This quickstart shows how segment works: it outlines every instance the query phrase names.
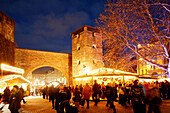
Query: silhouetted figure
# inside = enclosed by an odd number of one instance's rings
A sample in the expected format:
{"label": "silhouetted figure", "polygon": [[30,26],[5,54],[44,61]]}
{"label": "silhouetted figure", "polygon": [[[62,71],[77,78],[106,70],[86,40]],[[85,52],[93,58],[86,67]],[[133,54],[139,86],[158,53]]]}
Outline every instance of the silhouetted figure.
{"label": "silhouetted figure", "polygon": [[4,91],[3,100],[4,102],[8,102],[11,91],[10,93],[10,90],[8,85]]}
{"label": "silhouetted figure", "polygon": [[15,85],[14,84],[13,89],[10,95],[9,100],[9,108],[11,112],[12,113],[19,113],[19,111],[18,111],[21,107],[20,101],[22,100],[22,99],[19,89],[17,85]]}
{"label": "silhouetted figure", "polygon": [[49,101],[52,101],[52,107],[54,110],[54,104],[55,94],[55,90],[53,84],[50,88],[49,86]]}
{"label": "silhouetted figure", "polygon": [[134,112],[135,113],[147,113],[144,111],[146,111],[143,105],[144,104],[143,99],[144,99],[144,95],[142,87],[139,86],[138,83],[140,81],[136,80],[135,79],[134,84],[131,88],[132,99],[130,100],[132,100],[132,104]]}
{"label": "silhouetted figure", "polygon": [[99,100],[100,86],[101,85],[97,84],[97,80],[94,81],[93,90],[93,95],[95,98],[95,104],[97,107],[97,104]]}
{"label": "silhouetted figure", "polygon": [[89,86],[87,82],[83,89],[82,95],[84,96],[84,100],[86,100],[87,104],[87,108],[89,108],[89,99],[91,95],[92,90],[90,86]]}

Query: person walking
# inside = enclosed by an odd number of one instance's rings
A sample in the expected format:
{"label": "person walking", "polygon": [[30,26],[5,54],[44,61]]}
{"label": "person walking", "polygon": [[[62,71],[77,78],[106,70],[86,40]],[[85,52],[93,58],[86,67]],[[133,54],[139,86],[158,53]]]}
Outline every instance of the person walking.
{"label": "person walking", "polygon": [[19,111],[18,111],[21,107],[21,106],[20,102],[22,98],[20,93],[19,88],[17,85],[14,85],[11,93],[9,99],[9,108],[11,112],[12,113],[19,113]]}
{"label": "person walking", "polygon": [[54,105],[55,93],[54,85],[51,85],[51,87],[49,87],[49,102],[52,101],[52,109],[54,109]]}
{"label": "person walking", "polygon": [[83,87],[81,83],[79,87],[81,93],[81,95],[83,91]]}
{"label": "person walking", "polygon": [[154,112],[155,113],[161,113],[160,109],[160,105],[162,102],[161,97],[160,99],[160,94],[158,86],[157,86],[153,84],[150,85],[149,95],[148,102],[149,108],[148,109],[148,113],[152,113],[153,110]]}
{"label": "person walking", "polygon": [[81,95],[81,92],[77,84],[73,94],[74,95],[73,100],[75,104],[75,106],[78,110],[79,112],[79,105],[81,98],[80,93]]}
{"label": "person walking", "polygon": [[90,86],[89,86],[87,82],[83,89],[82,95],[85,97],[83,97],[85,101],[86,99],[87,105],[87,109],[89,109],[89,101],[91,94],[92,90]]}
{"label": "person walking", "polygon": [[3,97],[3,101],[8,103],[9,97],[11,92],[10,91],[9,87],[8,85],[4,91]]}
{"label": "person walking", "polygon": [[134,113],[146,113],[146,111],[143,105],[144,104],[143,99],[144,99],[144,95],[142,87],[141,88],[138,84],[140,83],[138,82],[140,81],[136,80],[135,79],[134,84],[131,88],[131,99]]}
{"label": "person walking", "polygon": [[109,101],[110,105],[110,108],[113,108],[114,113],[116,113],[115,104],[114,106],[114,101],[116,101],[117,95],[117,88],[115,83],[112,83],[110,93],[110,98],[109,96],[110,100],[110,103]]}
{"label": "person walking", "polygon": [[43,99],[45,99],[46,95],[46,91],[45,86],[43,89],[42,87],[42,91]]}
{"label": "person walking", "polygon": [[118,89],[119,93],[119,104],[121,104],[123,106],[128,106],[126,105],[127,97],[126,90],[125,86],[122,86],[122,84],[119,84],[119,91]]}
{"label": "person walking", "polygon": [[108,83],[106,87],[106,94],[107,102],[106,106],[109,107],[107,106],[111,103],[109,103],[110,101],[110,97],[111,87],[111,83]]}
{"label": "person walking", "polygon": [[59,91],[59,87],[56,87],[55,90],[55,109],[57,112],[58,113],[60,112],[59,109],[60,98]]}
{"label": "person walking", "polygon": [[96,107],[99,100],[100,87],[98,83],[97,84],[97,80],[94,80],[93,90],[93,94],[95,98],[95,105]]}
{"label": "person walking", "polygon": [[25,105],[26,101],[24,99],[24,88],[23,90],[22,85],[19,89],[23,102]]}

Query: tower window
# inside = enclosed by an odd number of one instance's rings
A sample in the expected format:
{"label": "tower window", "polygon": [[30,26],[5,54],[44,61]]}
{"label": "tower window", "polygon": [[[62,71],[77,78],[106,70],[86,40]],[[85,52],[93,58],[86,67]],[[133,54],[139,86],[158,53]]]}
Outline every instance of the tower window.
{"label": "tower window", "polygon": [[93,44],[92,48],[96,48],[96,46],[97,45]]}
{"label": "tower window", "polygon": [[75,35],[78,37],[76,38],[80,38],[80,34]]}
{"label": "tower window", "polygon": [[77,50],[80,50],[80,46],[79,47],[78,45]]}
{"label": "tower window", "polygon": [[80,61],[78,59],[77,64],[80,65]]}
{"label": "tower window", "polygon": [[93,31],[92,36],[95,37],[95,33]]}
{"label": "tower window", "polygon": [[80,50],[80,44],[77,44],[77,50]]}

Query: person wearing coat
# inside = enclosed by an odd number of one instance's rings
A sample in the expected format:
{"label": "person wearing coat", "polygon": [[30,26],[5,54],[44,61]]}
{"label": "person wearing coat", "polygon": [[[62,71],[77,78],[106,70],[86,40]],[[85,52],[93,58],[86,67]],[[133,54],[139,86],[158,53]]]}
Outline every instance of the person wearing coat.
{"label": "person wearing coat", "polygon": [[54,109],[54,105],[55,93],[55,89],[53,84],[50,88],[49,86],[49,102],[52,101],[52,109]]}
{"label": "person wearing coat", "polygon": [[144,104],[144,95],[142,87],[139,86],[139,80],[138,79],[134,81],[134,85],[131,87],[131,91],[130,94],[131,92],[131,97],[132,105],[134,113],[146,113],[146,109],[145,111],[146,108]]}
{"label": "person wearing coat", "polygon": [[19,113],[19,111],[18,111],[21,107],[20,100],[21,102],[22,97],[20,93],[19,88],[16,84],[15,86],[14,84],[13,89],[10,95],[9,100],[9,108],[11,112],[12,113]]}
{"label": "person wearing coat", "polygon": [[56,87],[55,90],[54,94],[55,92],[55,109],[57,112],[58,113],[60,112],[59,109],[60,96],[59,95],[59,87]]}
{"label": "person wearing coat", "polygon": [[7,102],[8,102],[11,91],[10,93],[10,90],[8,85],[4,91],[4,95],[3,98],[4,100],[2,101]]}
{"label": "person wearing coat", "polygon": [[113,108],[114,113],[116,113],[116,111],[115,106],[113,101],[116,101],[117,95],[117,88],[115,83],[112,83],[109,97],[110,99],[110,103],[109,101],[110,105],[110,108]]}
{"label": "person wearing coat", "polygon": [[148,109],[148,113],[152,113],[153,110],[154,112],[155,113],[161,113],[160,106],[161,102],[162,104],[162,99],[160,98],[160,94],[159,87],[157,85],[153,84],[152,84],[148,87],[150,88],[149,92],[148,105],[149,105]]}
{"label": "person wearing coat", "polygon": [[77,84],[76,87],[73,94],[74,94],[73,100],[75,104],[75,108],[76,106],[79,111],[79,105],[81,98],[80,93],[81,95],[81,92]]}
{"label": "person wearing coat", "polygon": [[83,89],[82,95],[84,96],[84,100],[86,100],[87,104],[87,109],[89,109],[89,100],[91,95],[92,89],[88,84],[87,82]]}
{"label": "person wearing coat", "polygon": [[99,100],[98,95],[100,92],[100,86],[97,82],[97,80],[94,80],[93,90],[93,94],[95,98],[95,105],[96,107]]}

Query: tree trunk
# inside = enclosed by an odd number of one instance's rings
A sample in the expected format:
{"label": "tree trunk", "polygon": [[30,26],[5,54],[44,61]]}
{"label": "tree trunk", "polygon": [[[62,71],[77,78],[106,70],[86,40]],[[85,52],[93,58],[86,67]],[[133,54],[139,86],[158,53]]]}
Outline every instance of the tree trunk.
{"label": "tree trunk", "polygon": [[170,78],[170,62],[169,60],[168,67],[168,76],[166,77]]}

